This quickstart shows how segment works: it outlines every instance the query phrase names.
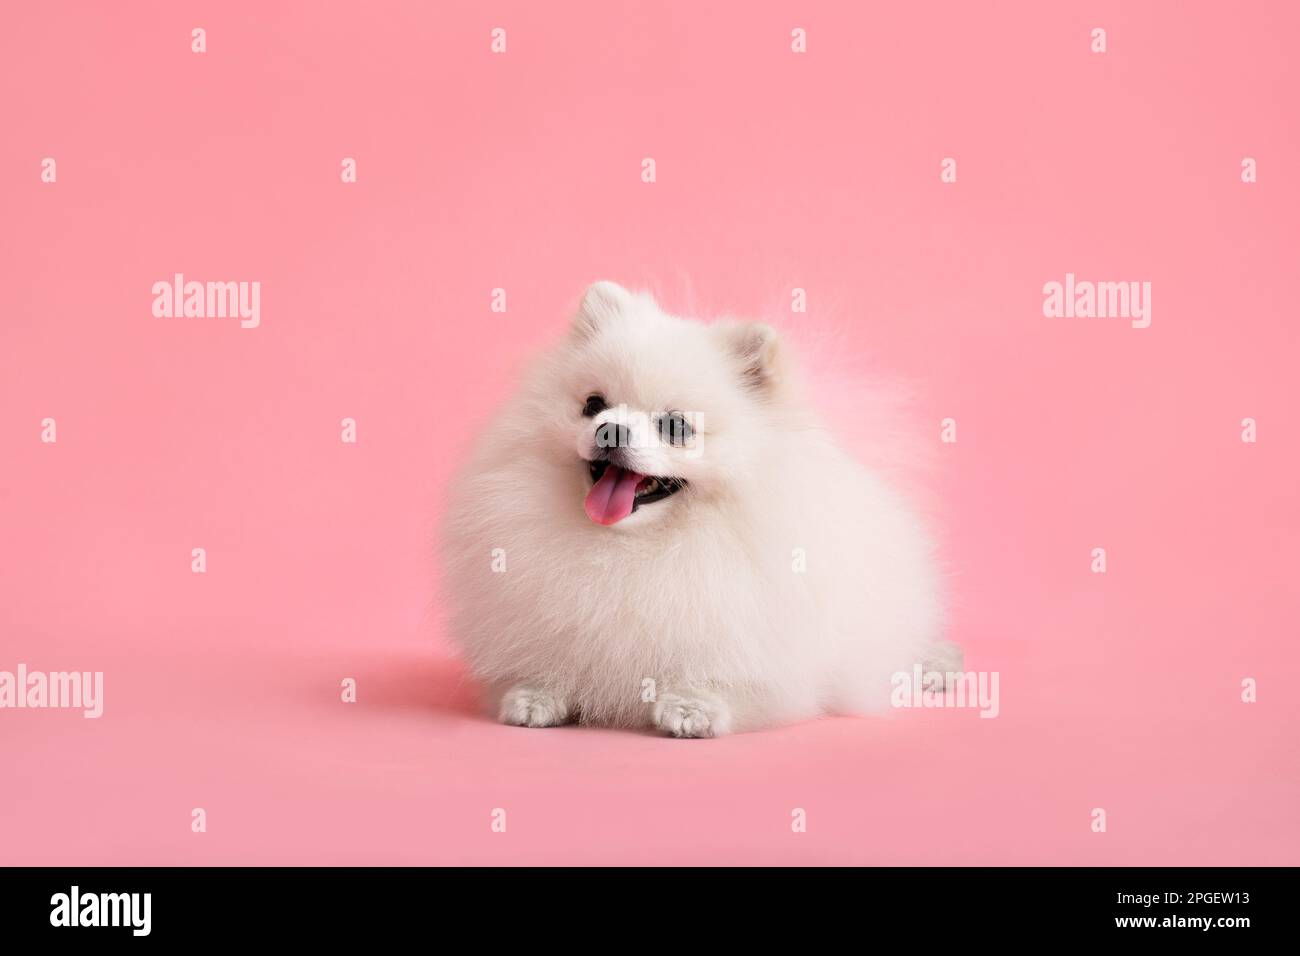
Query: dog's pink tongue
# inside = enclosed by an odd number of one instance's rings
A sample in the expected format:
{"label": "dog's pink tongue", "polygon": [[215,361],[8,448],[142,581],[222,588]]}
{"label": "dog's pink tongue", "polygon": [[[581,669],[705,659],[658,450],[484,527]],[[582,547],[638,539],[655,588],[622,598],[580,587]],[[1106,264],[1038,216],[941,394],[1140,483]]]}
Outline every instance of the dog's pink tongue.
{"label": "dog's pink tongue", "polygon": [[625,518],[632,512],[636,489],[645,476],[626,470],[610,464],[592,488],[585,499],[585,510],[590,519],[602,525],[612,525]]}

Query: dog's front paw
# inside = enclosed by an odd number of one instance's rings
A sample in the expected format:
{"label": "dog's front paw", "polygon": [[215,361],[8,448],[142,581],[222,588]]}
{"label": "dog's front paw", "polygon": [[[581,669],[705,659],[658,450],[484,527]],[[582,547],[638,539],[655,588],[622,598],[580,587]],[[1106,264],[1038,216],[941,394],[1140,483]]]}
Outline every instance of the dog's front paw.
{"label": "dog's front paw", "polygon": [[722,701],[704,696],[685,696],[670,693],[659,696],[654,705],[653,722],[656,727],[676,737],[683,738],[698,738],[723,736],[729,732],[731,720],[730,711]]}
{"label": "dog's front paw", "polygon": [[545,689],[531,686],[519,685],[508,690],[502,697],[498,718],[504,724],[532,727],[546,727],[559,725],[568,721],[569,709],[563,697]]}
{"label": "dog's front paw", "polygon": [[928,649],[923,662],[923,669],[927,672],[937,672],[946,674],[960,671],[963,665],[964,653],[962,648],[957,644],[944,640],[940,640],[931,645]]}

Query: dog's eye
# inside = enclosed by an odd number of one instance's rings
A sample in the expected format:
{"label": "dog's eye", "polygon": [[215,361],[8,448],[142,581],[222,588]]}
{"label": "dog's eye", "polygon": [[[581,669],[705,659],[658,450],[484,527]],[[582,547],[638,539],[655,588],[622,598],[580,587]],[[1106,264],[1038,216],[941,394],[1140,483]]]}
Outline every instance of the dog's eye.
{"label": "dog's eye", "polygon": [[583,417],[593,417],[607,408],[606,400],[599,394],[591,394],[586,400],[582,410]]}
{"label": "dog's eye", "polygon": [[657,423],[659,434],[662,440],[676,446],[682,446],[691,438],[693,431],[685,416],[680,412],[673,412],[659,418]]}

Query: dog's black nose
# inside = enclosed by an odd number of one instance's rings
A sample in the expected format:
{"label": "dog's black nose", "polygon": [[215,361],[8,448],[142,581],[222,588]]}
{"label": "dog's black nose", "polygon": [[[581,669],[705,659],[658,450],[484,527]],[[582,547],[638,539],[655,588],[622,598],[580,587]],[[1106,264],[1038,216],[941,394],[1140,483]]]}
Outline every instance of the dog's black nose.
{"label": "dog's black nose", "polygon": [[626,426],[612,422],[605,422],[596,429],[596,444],[598,448],[623,448],[630,447],[631,441],[631,430]]}

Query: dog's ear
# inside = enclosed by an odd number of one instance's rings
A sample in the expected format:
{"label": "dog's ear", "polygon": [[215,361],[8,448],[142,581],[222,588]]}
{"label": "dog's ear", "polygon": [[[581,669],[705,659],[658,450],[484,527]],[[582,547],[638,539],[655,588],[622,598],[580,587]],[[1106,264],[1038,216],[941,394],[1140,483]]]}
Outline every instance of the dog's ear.
{"label": "dog's ear", "polygon": [[615,282],[605,280],[592,283],[586,291],[573,321],[572,328],[573,335],[580,339],[589,337],[609,319],[627,310],[633,301],[633,294]]}
{"label": "dog's ear", "polygon": [[772,393],[780,386],[782,379],[782,350],[776,330],[765,323],[733,321],[725,321],[717,325],[731,354],[737,361],[743,384],[758,393]]}

